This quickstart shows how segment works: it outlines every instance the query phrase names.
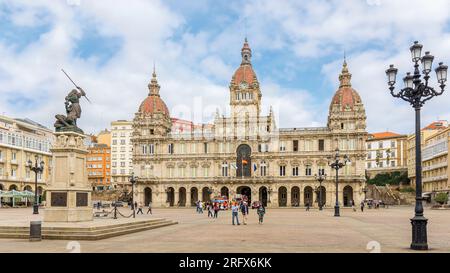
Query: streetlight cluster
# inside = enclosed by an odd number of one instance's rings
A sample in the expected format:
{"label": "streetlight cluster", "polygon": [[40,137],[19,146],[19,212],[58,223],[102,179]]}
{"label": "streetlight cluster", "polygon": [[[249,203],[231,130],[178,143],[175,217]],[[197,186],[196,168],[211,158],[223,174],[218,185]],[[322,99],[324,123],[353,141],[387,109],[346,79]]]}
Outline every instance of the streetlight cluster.
{"label": "streetlight cluster", "polygon": [[43,172],[45,164],[44,161],[42,161],[38,163],[38,157],[36,154],[35,158],[35,162],[33,167],[33,163],[30,158],[26,163],[26,167],[28,168],[35,173],[35,195],[33,209],[33,214],[39,214],[38,192],[38,184],[37,186],[38,174]]}
{"label": "streetlight cluster", "polygon": [[336,147],[335,154],[333,161],[328,165],[333,169],[335,169],[336,173],[336,179],[335,186],[336,184],[335,199],[336,199],[335,206],[335,212],[334,216],[339,217],[340,215],[340,210],[338,198],[338,170],[344,167],[349,163],[351,163],[351,162],[348,156],[346,155],[343,156],[343,161],[341,161],[339,149],[337,148]]}
{"label": "streetlight cluster", "polygon": [[319,197],[318,206],[319,204],[319,210],[323,210],[322,193],[322,183],[326,178],[327,175],[323,173],[319,172],[318,176],[316,173],[315,178],[319,183],[319,186],[317,190]]}
{"label": "streetlight cluster", "polygon": [[[391,65],[386,71],[389,89],[392,96],[401,99],[410,103],[415,110],[415,136],[416,192],[415,215],[411,220],[412,228],[412,238],[411,249],[418,250],[428,250],[426,225],[428,220],[424,217],[422,201],[423,201],[422,193],[421,140],[420,111],[425,102],[436,96],[442,95],[447,79],[447,74],[448,66],[440,62],[435,71],[440,90],[437,90],[429,86],[430,73],[432,70],[432,64],[435,57],[428,52],[422,57],[422,50],[423,46],[416,41],[410,48],[412,61],[414,64],[414,73],[413,76],[409,71],[403,79],[404,87],[398,93],[394,93],[397,73],[398,69]],[[422,65],[422,75],[419,69],[419,61]]]}

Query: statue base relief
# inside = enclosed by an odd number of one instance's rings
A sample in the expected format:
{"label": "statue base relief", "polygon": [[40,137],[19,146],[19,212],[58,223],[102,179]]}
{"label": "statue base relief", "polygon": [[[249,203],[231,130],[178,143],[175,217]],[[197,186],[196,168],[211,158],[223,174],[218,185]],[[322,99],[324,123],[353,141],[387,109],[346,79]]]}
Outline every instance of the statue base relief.
{"label": "statue base relief", "polygon": [[86,163],[86,156],[88,151],[84,143],[85,135],[75,132],[55,132],[56,142],[54,146],[51,150],[53,155],[52,160],[52,167],[51,180],[46,192],[46,207],[44,211],[44,222],[72,222],[93,221],[93,212],[91,196],[92,192],[91,185],[89,184]]}

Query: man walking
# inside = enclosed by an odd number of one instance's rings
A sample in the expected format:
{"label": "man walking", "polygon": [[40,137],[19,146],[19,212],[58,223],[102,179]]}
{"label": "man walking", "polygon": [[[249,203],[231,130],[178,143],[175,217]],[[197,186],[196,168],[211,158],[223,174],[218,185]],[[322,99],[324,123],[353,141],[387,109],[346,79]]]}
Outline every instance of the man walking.
{"label": "man walking", "polygon": [[208,202],[206,206],[207,208],[208,214],[208,218],[211,217],[212,219],[213,215],[213,210],[212,203]]}
{"label": "man walking", "polygon": [[220,203],[215,203],[214,208],[214,218],[218,218],[218,213],[220,209],[219,204]]}
{"label": "man walking", "polygon": [[361,208],[361,212],[365,211],[364,210],[365,205],[364,201],[361,201],[360,208]]}
{"label": "man walking", "polygon": [[307,202],[306,209],[306,211],[309,211],[310,210],[310,206],[309,202]]}
{"label": "man walking", "polygon": [[259,224],[262,224],[263,222],[264,215],[265,213],[265,209],[262,203],[261,203],[257,209],[257,213],[259,217]]}
{"label": "man walking", "polygon": [[243,224],[246,225],[247,225],[247,221],[248,209],[248,205],[246,201],[243,201],[240,206],[241,212],[243,216]]}
{"label": "man walking", "polygon": [[142,211],[143,207],[141,202],[139,202],[139,205],[138,210],[136,214],[139,214],[139,211],[142,215],[143,213],[143,209]]}
{"label": "man walking", "polygon": [[152,207],[151,209],[152,204],[153,203],[149,202],[148,206],[147,215],[150,211],[150,214],[152,214]]}
{"label": "man walking", "polygon": [[239,208],[236,202],[235,201],[232,205],[231,210],[232,208],[232,224],[235,225],[235,222],[234,220],[236,217],[237,225],[240,225],[238,217],[238,212]]}

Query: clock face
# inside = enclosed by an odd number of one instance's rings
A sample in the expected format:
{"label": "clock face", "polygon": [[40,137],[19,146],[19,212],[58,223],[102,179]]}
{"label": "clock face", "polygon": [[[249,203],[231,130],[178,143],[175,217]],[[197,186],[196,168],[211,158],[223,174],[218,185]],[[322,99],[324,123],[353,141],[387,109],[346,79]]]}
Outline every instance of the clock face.
{"label": "clock face", "polygon": [[248,86],[246,82],[241,82],[240,85],[241,90],[242,89],[246,89]]}

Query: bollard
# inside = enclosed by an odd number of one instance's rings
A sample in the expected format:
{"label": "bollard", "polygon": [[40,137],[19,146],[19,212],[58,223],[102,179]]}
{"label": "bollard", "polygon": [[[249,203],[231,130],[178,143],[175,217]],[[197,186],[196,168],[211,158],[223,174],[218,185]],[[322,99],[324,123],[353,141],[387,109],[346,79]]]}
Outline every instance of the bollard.
{"label": "bollard", "polygon": [[42,238],[41,233],[41,221],[31,221],[30,224],[30,241],[41,241]]}

